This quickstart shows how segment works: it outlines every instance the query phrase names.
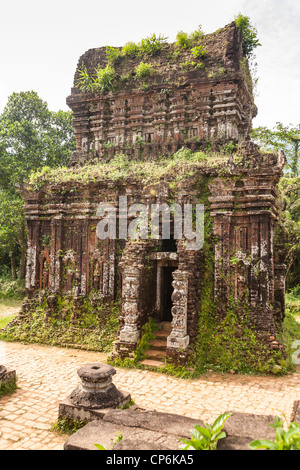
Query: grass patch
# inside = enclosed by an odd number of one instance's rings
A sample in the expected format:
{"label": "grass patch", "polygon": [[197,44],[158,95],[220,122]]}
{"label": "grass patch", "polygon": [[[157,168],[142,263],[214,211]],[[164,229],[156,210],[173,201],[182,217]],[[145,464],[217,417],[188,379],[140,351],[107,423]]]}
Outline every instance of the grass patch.
{"label": "grass patch", "polygon": [[158,184],[162,179],[179,183],[184,179],[195,174],[200,168],[221,168],[225,171],[227,167],[228,154],[214,152],[206,153],[201,151],[193,152],[191,150],[182,148],[172,156],[161,157],[156,160],[131,160],[125,155],[121,154],[117,155],[108,162],[101,162],[101,166],[93,163],[75,169],[64,167],[58,170],[45,167],[40,171],[33,173],[30,178],[30,183],[33,189],[37,190],[41,189],[44,185],[73,182],[86,184],[97,181],[112,181],[116,182],[133,178],[137,183],[148,184]]}
{"label": "grass patch", "polygon": [[50,430],[51,432],[55,432],[60,435],[71,435],[78,431],[80,429],[87,424],[86,420],[81,421],[77,420],[74,420],[70,418],[60,418],[51,426]]}
{"label": "grass patch", "polygon": [[16,315],[13,315],[9,316],[0,318],[0,330],[6,327],[8,324],[9,323],[14,319]]}
{"label": "grass patch", "polygon": [[16,391],[18,387],[17,385],[17,381],[16,377],[6,382],[1,383],[0,386],[0,398],[3,396],[11,395],[12,394]]}

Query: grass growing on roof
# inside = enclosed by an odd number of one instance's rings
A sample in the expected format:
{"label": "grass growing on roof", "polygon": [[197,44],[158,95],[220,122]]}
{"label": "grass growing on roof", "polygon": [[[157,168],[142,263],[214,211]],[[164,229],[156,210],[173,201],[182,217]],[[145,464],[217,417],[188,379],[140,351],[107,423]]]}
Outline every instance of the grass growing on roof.
{"label": "grass growing on roof", "polygon": [[188,173],[195,172],[200,168],[226,168],[226,164],[228,160],[228,154],[214,152],[206,153],[201,151],[193,152],[191,150],[182,148],[172,156],[162,157],[155,160],[132,160],[124,154],[118,154],[108,162],[101,162],[88,164],[77,168],[70,168],[64,167],[57,169],[45,167],[40,171],[31,174],[29,182],[37,191],[45,184],[69,182],[88,183],[97,180],[103,180],[118,181],[132,178],[143,183],[153,183],[158,182],[163,178],[179,181]]}

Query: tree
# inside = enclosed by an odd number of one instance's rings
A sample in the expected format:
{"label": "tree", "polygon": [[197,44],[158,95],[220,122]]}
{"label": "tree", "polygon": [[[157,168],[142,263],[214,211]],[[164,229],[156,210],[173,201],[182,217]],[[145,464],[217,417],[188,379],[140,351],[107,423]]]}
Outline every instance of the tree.
{"label": "tree", "polygon": [[9,254],[12,270],[12,275],[15,276],[16,264],[16,258],[20,257],[20,267],[19,274],[22,279],[25,275],[26,230],[22,207],[22,201],[16,187],[21,185],[28,180],[31,173],[45,166],[52,167],[58,167],[66,165],[72,152],[75,148],[75,142],[72,124],[72,113],[63,111],[51,112],[48,108],[47,103],[40,98],[36,92],[28,91],[19,93],[14,93],[8,98],[8,102],[0,117],[0,251],[2,259]]}
{"label": "tree", "polygon": [[[11,274],[13,279],[15,280],[17,276],[17,268],[16,264],[18,256],[24,257],[26,248],[26,235],[24,221],[23,207],[22,201],[19,195],[13,195],[7,191],[1,189],[0,194],[0,258],[3,262],[7,256],[10,260]],[[20,264],[25,266],[25,261],[23,258]]]}
{"label": "tree", "polygon": [[300,284],[300,177],[281,177],[279,184],[279,188],[281,195],[283,206],[283,215],[284,223],[288,236],[288,249],[286,261],[287,268],[286,275],[287,287],[292,288]]}
{"label": "tree", "polygon": [[291,176],[299,176],[299,166],[300,132],[300,123],[297,127],[290,124],[289,126],[285,126],[278,121],[272,130],[266,127],[260,127],[253,129],[252,134],[253,139],[259,144],[260,144],[263,150],[269,151],[269,150],[277,152],[281,149],[285,153],[287,160],[287,166],[290,171]]}

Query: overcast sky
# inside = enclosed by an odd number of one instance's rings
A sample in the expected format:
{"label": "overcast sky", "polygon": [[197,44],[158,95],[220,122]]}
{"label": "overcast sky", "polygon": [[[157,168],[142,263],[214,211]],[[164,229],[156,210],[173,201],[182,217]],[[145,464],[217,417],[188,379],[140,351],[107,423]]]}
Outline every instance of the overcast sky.
{"label": "overcast sky", "polygon": [[158,0],[144,1],[138,0],[90,0],[86,1],[70,0],[52,0],[48,2],[35,0],[1,0],[0,27],[0,113],[6,103],[9,95],[14,92],[34,90],[47,102],[50,110],[55,111],[60,109],[67,110],[66,99],[70,92],[78,59],[88,49],[107,45],[121,46],[130,41],[137,41],[154,33],[166,35],[170,43],[174,41],[179,30],[190,32],[194,30],[201,24],[205,33],[210,33],[231,22],[238,13],[248,16],[256,27],[262,47],[258,47],[256,55],[258,64],[258,95],[255,100],[258,107],[258,115],[253,122],[254,127],[262,125],[272,127],[279,121],[285,124],[299,125],[300,91],[300,0]]}

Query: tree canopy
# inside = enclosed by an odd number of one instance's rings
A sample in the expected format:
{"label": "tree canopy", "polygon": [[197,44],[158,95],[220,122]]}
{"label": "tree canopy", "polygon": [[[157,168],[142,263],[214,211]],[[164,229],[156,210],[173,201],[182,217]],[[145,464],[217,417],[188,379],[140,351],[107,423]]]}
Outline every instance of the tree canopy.
{"label": "tree canopy", "polygon": [[75,148],[75,142],[72,124],[72,113],[63,111],[53,112],[48,109],[47,103],[40,98],[36,92],[32,91],[14,93],[8,98],[8,102],[0,116],[0,254],[0,261],[2,265],[10,258],[13,277],[15,277],[16,259],[21,260],[20,275],[22,278],[25,273],[26,235],[21,195],[18,193],[17,186],[27,182],[31,173],[45,166],[52,167],[58,167],[66,165],[72,152]]}
{"label": "tree canopy", "polygon": [[287,126],[279,122],[271,129],[263,126],[253,129],[252,134],[253,139],[259,143],[263,150],[278,152],[279,149],[283,150],[287,159],[287,170],[290,174],[290,176],[298,176],[299,174],[300,127],[299,123],[296,127],[291,124]]}

